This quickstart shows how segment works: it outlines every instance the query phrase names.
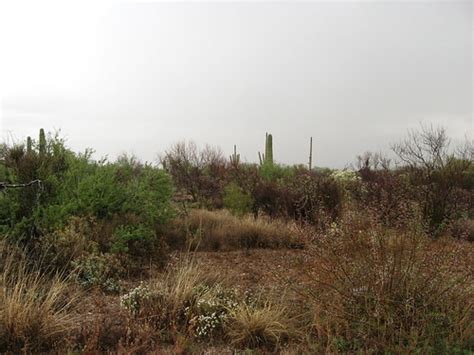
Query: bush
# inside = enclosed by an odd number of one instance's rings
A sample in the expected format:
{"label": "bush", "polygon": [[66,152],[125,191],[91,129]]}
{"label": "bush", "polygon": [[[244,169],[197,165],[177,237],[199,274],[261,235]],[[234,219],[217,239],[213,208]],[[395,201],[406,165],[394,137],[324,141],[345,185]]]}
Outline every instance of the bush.
{"label": "bush", "polygon": [[72,264],[75,268],[76,277],[78,282],[82,287],[87,288],[97,287],[107,292],[114,293],[120,291],[120,276],[124,274],[124,270],[120,261],[117,257],[111,254],[92,255],[85,255],[72,262]]}
{"label": "bush", "polygon": [[249,193],[245,193],[236,183],[231,183],[224,189],[224,193],[223,200],[224,206],[234,214],[238,216],[242,216],[251,212],[251,209],[253,204],[253,200]]}
{"label": "bush", "polygon": [[282,194],[283,207],[287,216],[315,225],[319,225],[326,222],[327,217],[332,221],[334,221],[341,216],[344,196],[344,191],[342,186],[332,177],[307,171],[299,171],[292,179],[285,182],[286,185],[284,194]]}
{"label": "bush", "polygon": [[222,190],[226,183],[227,172],[228,168],[226,161],[220,149],[207,146],[202,149],[198,149],[197,145],[193,142],[181,142],[173,145],[162,155],[160,159],[164,169],[173,177],[173,181],[178,189],[190,195],[199,207],[222,208]]}
{"label": "bush", "polygon": [[459,218],[461,214],[469,212],[472,208],[472,170],[474,154],[473,141],[466,140],[464,144],[453,150],[450,146],[450,141],[445,128],[439,127],[438,128],[421,126],[419,130],[410,131],[407,138],[403,141],[392,146],[392,150],[396,153],[409,177],[412,188],[413,199],[417,201],[420,206],[425,223],[432,237],[437,237],[444,234],[447,226],[452,221]]}
{"label": "bush", "polygon": [[474,242],[474,220],[472,219],[460,219],[453,222],[450,228],[451,230],[451,235],[455,238],[462,239],[466,240],[470,242]]}
{"label": "bush", "polygon": [[[139,162],[134,157],[122,156],[113,163],[91,160],[91,151],[87,151],[83,154],[76,154],[65,147],[65,143],[57,136],[46,139],[46,147],[40,154],[34,150],[27,152],[22,145],[1,147],[0,154],[5,163],[0,172],[7,182],[27,183],[33,179],[41,179],[41,184],[14,190],[7,190],[5,194],[0,195],[0,229],[15,243],[19,242],[29,250],[32,257],[35,252],[38,256],[49,249],[49,254],[59,268],[67,265],[71,259],[82,253],[91,253],[93,248],[102,253],[117,252],[135,257],[147,254],[158,259],[163,259],[163,242],[156,232],[158,227],[168,222],[174,213],[170,203],[173,190],[170,178],[164,171]],[[72,225],[75,218],[94,221],[84,230]]]}
{"label": "bush", "polygon": [[[313,305],[313,328],[320,343],[331,351],[368,352],[388,351],[397,353],[412,352],[448,352],[452,349],[469,347],[470,335],[473,326],[472,319],[473,275],[469,257],[462,250],[463,246],[451,241],[431,242],[427,236],[415,229],[408,232],[392,231],[370,224],[365,227],[356,217],[334,226],[328,235],[315,238],[315,245],[311,251],[316,259],[314,266],[307,273],[314,283],[312,287],[300,289],[300,292],[306,292],[308,302]],[[453,259],[467,258],[462,264],[465,271],[456,272],[452,266]]]}
{"label": "bush", "polygon": [[135,226],[120,226],[116,229],[114,241],[111,247],[111,251],[115,253],[128,253],[135,256],[145,256],[153,247],[155,235],[154,231],[142,225]]}

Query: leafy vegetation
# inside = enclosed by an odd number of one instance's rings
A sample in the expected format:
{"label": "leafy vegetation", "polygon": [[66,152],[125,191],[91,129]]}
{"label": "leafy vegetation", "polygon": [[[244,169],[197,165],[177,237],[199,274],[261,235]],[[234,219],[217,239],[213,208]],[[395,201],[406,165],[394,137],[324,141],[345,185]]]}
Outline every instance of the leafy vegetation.
{"label": "leafy vegetation", "polygon": [[367,153],[359,157],[355,169],[337,170],[278,165],[273,154],[273,136],[268,133],[260,164],[244,163],[234,146],[234,153],[227,160],[218,148],[200,148],[192,142],[176,143],[160,157],[161,167],[143,163],[126,154],[113,161],[93,159],[92,151],[72,152],[61,137],[40,131],[38,142],[28,136],[25,144],[0,145],[0,352],[84,351],[89,352],[130,352],[169,351],[173,353],[200,352],[212,347],[218,352],[251,349],[263,352],[278,352],[284,348],[297,353],[467,353],[474,350],[473,294],[474,216],[474,145],[468,141],[463,146],[451,147],[445,130],[423,127],[392,148],[398,157],[397,166],[379,154]]}

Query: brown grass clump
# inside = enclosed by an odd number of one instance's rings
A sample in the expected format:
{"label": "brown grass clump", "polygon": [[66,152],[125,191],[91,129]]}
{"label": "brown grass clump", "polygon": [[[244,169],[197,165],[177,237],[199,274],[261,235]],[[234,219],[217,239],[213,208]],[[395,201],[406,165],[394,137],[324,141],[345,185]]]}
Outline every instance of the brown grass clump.
{"label": "brown grass clump", "polygon": [[121,298],[121,304],[129,311],[132,318],[142,325],[151,326],[158,330],[168,334],[172,337],[177,335],[170,333],[182,332],[186,332],[193,308],[198,299],[203,296],[203,293],[212,291],[212,288],[222,283],[222,277],[215,273],[206,272],[195,259],[188,257],[182,260],[175,266],[167,270],[165,274],[157,277],[145,284],[141,284],[132,290]]}
{"label": "brown grass clump", "polygon": [[332,226],[328,236],[321,236],[312,250],[316,264],[307,272],[314,284],[299,289],[313,306],[313,329],[319,342],[325,351],[366,351],[373,352],[386,351],[398,353],[421,351],[443,353],[472,347],[474,330],[473,314],[474,286],[472,253],[466,253],[463,247],[470,247],[450,240],[433,242],[422,232],[415,230],[402,232],[382,229],[372,225],[372,229],[359,230],[357,221],[351,220]]}
{"label": "brown grass clump", "polygon": [[51,277],[41,272],[39,267],[28,265],[26,258],[19,252],[12,249],[8,251],[3,250],[1,254],[6,255],[0,266],[0,351],[43,351],[52,349],[58,346],[75,327],[77,319],[73,312],[73,308],[77,299],[70,292],[70,288],[66,278],[58,275]]}
{"label": "brown grass clump", "polygon": [[194,249],[214,251],[221,250],[231,250],[257,248],[301,248],[305,245],[293,226],[281,221],[262,218],[256,219],[250,216],[238,217],[233,215],[226,210],[214,211],[201,210],[198,209],[190,211],[187,217],[180,217],[172,222],[172,225],[166,233],[171,244],[175,243],[178,239],[182,245],[186,245]]}
{"label": "brown grass clump", "polygon": [[265,347],[269,349],[274,349],[290,337],[290,320],[285,303],[271,302],[264,298],[254,299],[248,299],[227,284],[227,280],[217,273],[209,273],[194,259],[189,257],[179,262],[177,266],[168,270],[166,274],[146,284],[142,284],[122,297],[122,305],[129,310],[131,330],[138,334],[142,328],[148,329],[148,334],[157,334],[162,343],[181,344],[183,339],[193,340],[194,344],[212,341],[217,344],[225,340],[238,347]]}
{"label": "brown grass clump", "polygon": [[286,307],[282,304],[266,302],[261,307],[243,302],[230,311],[229,319],[227,323],[227,335],[234,346],[246,348],[251,348],[264,347],[274,349],[280,344],[288,339],[290,332],[289,318]]}
{"label": "brown grass clump", "polygon": [[166,307],[170,317],[175,319],[179,317],[183,307],[190,304],[195,300],[197,293],[197,288],[202,285],[210,286],[224,282],[223,277],[215,273],[207,273],[194,258],[188,257],[182,260],[173,268],[168,270],[163,280],[155,279],[151,285],[152,289],[161,292],[166,298]]}

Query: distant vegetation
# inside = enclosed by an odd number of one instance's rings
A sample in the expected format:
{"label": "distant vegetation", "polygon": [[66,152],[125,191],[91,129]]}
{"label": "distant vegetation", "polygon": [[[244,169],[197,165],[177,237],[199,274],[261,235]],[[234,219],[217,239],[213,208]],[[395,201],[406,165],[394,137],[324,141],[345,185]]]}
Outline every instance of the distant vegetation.
{"label": "distant vegetation", "polygon": [[[223,351],[250,348],[276,352],[285,347],[301,353],[374,352],[467,353],[473,349],[474,249],[474,142],[452,147],[444,129],[423,127],[391,147],[399,160],[395,163],[379,154],[367,153],[359,156],[354,170],[330,170],[306,166],[286,166],[278,164],[273,154],[273,135],[266,134],[264,154],[258,152],[259,164],[243,163],[235,145],[230,157],[207,145],[203,150],[190,141],[175,144],[162,154],[158,165],[144,164],[132,156],[121,156],[115,161],[93,160],[92,151],[72,152],[61,137],[40,131],[38,141],[29,137],[24,143],[0,145],[0,352],[65,350],[144,352],[151,351],[191,352],[213,346]],[[256,252],[263,250],[292,252],[300,281],[286,280],[289,271],[267,262],[265,278],[250,287],[234,283],[216,269],[204,271],[204,264],[196,261],[202,253]],[[104,321],[87,315],[87,308],[108,296],[115,305]],[[112,330],[105,324],[110,317],[116,323]],[[85,291],[96,296],[84,297]]]}

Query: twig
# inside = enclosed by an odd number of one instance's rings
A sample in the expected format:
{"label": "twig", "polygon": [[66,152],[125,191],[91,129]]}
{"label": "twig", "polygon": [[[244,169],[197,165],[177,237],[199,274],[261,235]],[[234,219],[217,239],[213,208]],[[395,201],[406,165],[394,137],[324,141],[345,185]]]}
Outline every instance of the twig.
{"label": "twig", "polygon": [[41,180],[37,179],[38,180],[34,180],[27,183],[19,184],[11,184],[4,182],[0,182],[0,190],[6,189],[9,188],[22,188],[30,186],[36,184],[41,184]]}

